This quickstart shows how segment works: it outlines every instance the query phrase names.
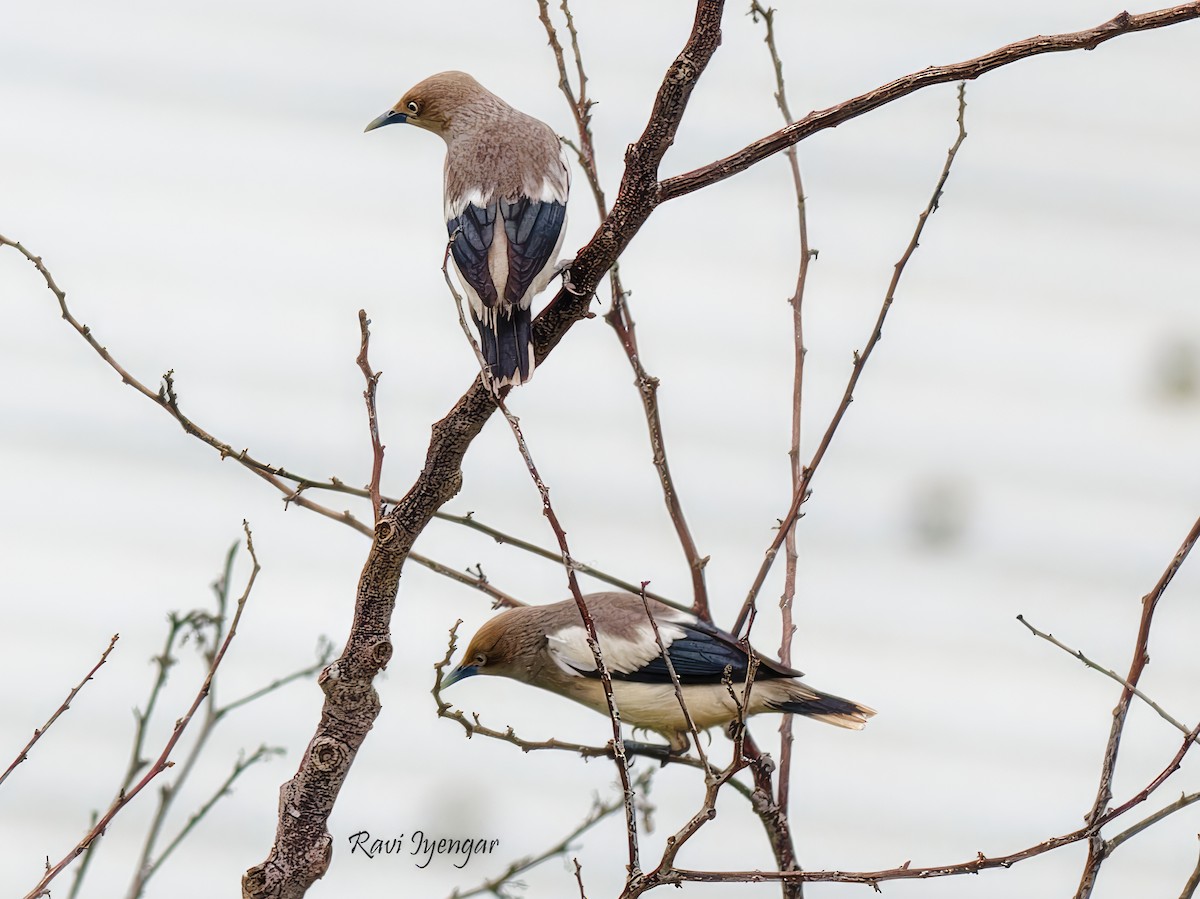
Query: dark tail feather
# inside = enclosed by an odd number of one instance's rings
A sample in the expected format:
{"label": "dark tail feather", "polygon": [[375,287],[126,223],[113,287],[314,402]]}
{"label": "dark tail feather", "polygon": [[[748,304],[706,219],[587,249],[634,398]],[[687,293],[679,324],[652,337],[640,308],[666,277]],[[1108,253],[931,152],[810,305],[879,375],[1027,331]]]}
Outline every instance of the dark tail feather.
{"label": "dark tail feather", "polygon": [[792,697],[785,701],[778,701],[771,704],[775,710],[804,716],[849,729],[863,729],[869,718],[876,714],[875,710],[852,701],[818,691],[805,685],[796,683],[797,689]]}
{"label": "dark tail feather", "polygon": [[481,336],[481,349],[492,374],[493,380],[497,387],[507,384],[519,385],[529,380],[533,373],[534,363],[531,341],[531,310],[512,306],[510,315],[496,309],[491,317],[493,329],[488,323],[478,322]]}

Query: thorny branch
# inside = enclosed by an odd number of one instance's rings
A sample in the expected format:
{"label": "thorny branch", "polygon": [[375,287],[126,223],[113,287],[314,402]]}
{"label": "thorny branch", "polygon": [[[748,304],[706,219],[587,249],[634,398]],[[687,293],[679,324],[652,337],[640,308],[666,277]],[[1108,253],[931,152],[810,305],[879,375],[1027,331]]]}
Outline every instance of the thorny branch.
{"label": "thorny branch", "polygon": [[841,400],[813,456],[803,469],[788,512],[780,522],[780,527],[768,550],[744,602],[733,630],[734,634],[740,634],[777,554],[808,495],[812,479],[853,399],[853,394],[864,367],[882,336],[883,327],[905,267],[915,251],[930,215],[938,209],[942,193],[958,151],[966,138],[965,121],[965,85],[960,85],[958,93],[958,136],[948,151],[946,160],[927,206],[920,214],[908,245],[897,263],[871,334],[863,350],[854,352],[851,374]]}
{"label": "thorny branch", "polygon": [[105,663],[119,639],[119,634],[114,634],[98,661],[89,671],[79,683],[70,690],[66,698],[45,723],[39,728],[35,728],[33,735],[14,760],[0,776],[0,785],[4,782],[16,767],[26,760],[30,751],[33,747],[64,712],[68,710],[73,699],[92,678]]}
{"label": "thorny branch", "polygon": [[[553,846],[539,854],[514,861],[500,874],[465,892],[455,890],[447,899],[460,899],[487,894],[502,897],[501,889],[517,875],[530,870],[550,859],[565,855],[572,849],[571,844],[594,826],[624,808],[624,799],[604,803],[597,797],[590,812],[582,822]],[[634,780],[634,786],[643,795],[649,789],[653,775],[654,768],[645,768]]]}
{"label": "thorny branch", "polygon": [[[1142,598],[1143,609],[1131,663],[1118,703],[1113,712],[1113,720],[1104,754],[1096,800],[1086,819],[1091,830],[1088,835],[1088,854],[1075,899],[1086,899],[1090,896],[1108,847],[1100,833],[1100,822],[1105,819],[1112,795],[1112,781],[1115,771],[1120,743],[1129,708],[1140,677],[1149,660],[1148,646],[1153,617],[1158,603],[1166,589],[1200,537],[1200,518],[1197,518],[1175,555],[1152,590]],[[1193,730],[1189,739],[1194,739],[1197,731]]]}
{"label": "thorny branch", "polygon": [[[628,294],[622,286],[618,267],[614,264],[609,273],[612,299],[611,309],[604,317],[620,341],[630,363],[648,427],[654,466],[659,477],[665,503],[689,568],[693,592],[692,612],[707,620],[711,620],[704,570],[709,557],[701,557],[689,528],[669,466],[657,396],[659,381],[645,370],[637,342],[636,327],[628,303]],[[575,116],[579,139],[579,159],[592,190],[600,217],[604,219],[608,213],[597,170],[589,111],[593,101],[586,99],[586,76],[568,0],[563,0],[562,9],[566,17],[580,88],[578,98],[571,86],[562,46],[549,16],[547,0],[539,0],[539,14],[555,56],[560,78],[559,85]]]}
{"label": "thorny branch", "polygon": [[252,561],[252,569],[248,577],[244,592],[238,600],[235,613],[220,647],[214,654],[206,676],[189,709],[177,722],[161,753],[144,776],[128,791],[123,790],[87,834],[59,862],[52,866],[48,862],[46,873],[34,888],[26,895],[25,899],[34,899],[45,894],[47,886],[64,869],[102,835],[113,818],[156,777],[174,764],[170,759],[171,754],[198,709],[208,695],[215,675],[237,631],[238,624],[260,568],[253,546],[251,533],[247,524],[243,523],[248,551]]}
{"label": "thorny branch", "polygon": [[364,393],[373,459],[371,477],[368,490],[376,525],[382,514],[382,506],[380,485],[385,448],[380,439],[376,401],[377,386],[381,374],[372,370],[368,358],[370,334],[369,327],[370,323],[365,310],[360,310],[358,314],[361,334],[360,352],[356,361],[365,378],[366,386]]}
{"label": "thorny branch", "polygon": [[[792,494],[799,489],[801,478],[800,450],[802,427],[802,406],[806,349],[804,344],[803,303],[809,265],[814,256],[809,247],[806,200],[796,146],[791,144],[785,151],[792,179],[797,209],[799,262],[795,289],[788,303],[792,312],[793,334],[793,386],[791,400],[791,430],[788,454]],[[796,630],[793,615],[798,567],[797,531],[798,518],[787,528],[784,542],[785,560],[784,586],[780,600],[781,630],[780,661],[787,666],[792,666],[792,642]],[[775,43],[774,9],[763,7],[758,0],[751,0],[751,15],[756,21],[761,18],[765,27],[764,39],[773,67],[776,85],[775,98],[786,126],[794,121],[788,102],[782,62]],[[793,715],[784,714],[780,723],[780,753],[777,802],[781,815],[787,816],[789,809],[793,739],[792,735]],[[783,847],[791,856],[786,865],[781,858],[780,869],[797,868],[794,846]],[[802,885],[796,884],[791,891],[785,883],[785,896],[802,899]]]}
{"label": "thorny branch", "polygon": [[495,402],[509,425],[531,478],[541,497],[544,514],[550,525],[561,550],[562,560],[571,594],[579,610],[604,693],[613,734],[612,745],[614,758],[624,798],[629,857],[629,880],[640,874],[636,809],[636,793],[629,774],[629,762],[621,732],[620,714],[613,693],[612,678],[602,653],[595,624],[579,586],[565,532],[552,505],[548,488],[538,471],[519,425],[517,417],[508,410],[503,398],[496,396]]}
{"label": "thorny branch", "polygon": [[1113,670],[1105,668],[1088,657],[1080,650],[1073,649],[1059,640],[1051,634],[1039,630],[1026,620],[1024,616],[1019,614],[1017,618],[1032,634],[1047,641],[1075,657],[1086,666],[1107,676],[1123,686],[1131,687],[1133,695],[1140,699],[1156,712],[1165,720],[1182,733],[1188,733],[1189,728],[1167,712],[1156,702],[1140,690],[1130,684]]}
{"label": "thorny branch", "polygon": [[1191,2],[1138,15],[1122,12],[1107,22],[1078,32],[1036,36],[1004,46],[981,56],[955,64],[927,67],[824,110],[812,112],[788,126],[751,144],[735,153],[695,170],[662,180],[659,185],[659,202],[665,202],[706,187],[739,173],[775,154],[823,130],[835,127],[917,91],[938,84],[973,80],[996,69],[1042,54],[1095,49],[1106,41],[1131,33],[1167,27],[1200,17],[1200,2]]}
{"label": "thorny branch", "polygon": [[[11,246],[33,264],[58,302],[62,316],[121,378],[123,382],[160,407],[177,421],[185,432],[214,449],[222,459],[230,457],[284,494],[286,504],[294,504],[346,525],[367,536],[372,536],[375,531],[347,510],[339,512],[310,500],[302,492],[310,488],[334,491],[367,498],[371,497],[370,490],[349,487],[336,478],[326,481],[317,481],[261,461],[251,456],[248,450],[237,451],[200,426],[181,411],[172,370],[164,374],[162,387],[157,391],[151,390],[126,370],[95,337],[90,327],[78,321],[67,306],[66,293],[60,288],[40,257],[36,256],[20,243],[0,235],[0,246]],[[413,551],[409,556],[414,562],[491,596],[496,603],[504,605],[519,604],[514,598],[489,584],[484,579],[473,577]],[[395,503],[390,497],[380,497],[383,501]],[[285,481],[292,481],[296,486],[288,485]]]}

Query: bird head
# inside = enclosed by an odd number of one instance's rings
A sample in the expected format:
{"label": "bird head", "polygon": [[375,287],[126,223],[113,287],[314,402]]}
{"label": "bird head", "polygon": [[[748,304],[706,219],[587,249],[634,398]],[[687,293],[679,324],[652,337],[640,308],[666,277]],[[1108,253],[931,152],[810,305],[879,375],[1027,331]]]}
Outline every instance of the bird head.
{"label": "bird head", "polygon": [[457,112],[473,103],[495,97],[471,76],[463,72],[449,71],[430,76],[413,87],[390,109],[370,122],[364,130],[370,131],[385,125],[409,123],[445,137]]}
{"label": "bird head", "polygon": [[477,675],[506,676],[522,679],[522,672],[528,668],[536,651],[544,641],[529,638],[528,629],[521,627],[523,617],[520,609],[512,609],[494,617],[485,623],[471,640],[459,665],[443,678],[442,689],[466,678]]}

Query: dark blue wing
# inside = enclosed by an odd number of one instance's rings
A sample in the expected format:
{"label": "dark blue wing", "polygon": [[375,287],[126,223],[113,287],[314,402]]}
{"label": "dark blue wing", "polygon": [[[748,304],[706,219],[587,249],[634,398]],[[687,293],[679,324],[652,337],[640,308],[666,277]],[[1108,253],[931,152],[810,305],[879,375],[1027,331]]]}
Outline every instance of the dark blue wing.
{"label": "dark blue wing", "polygon": [[497,293],[488,263],[488,252],[493,241],[497,204],[493,203],[485,207],[468,204],[460,216],[447,221],[448,233],[453,236],[458,232],[452,243],[451,252],[459,271],[464,279],[474,290],[485,307],[492,307],[497,302]]}
{"label": "dark blue wing", "polygon": [[[701,684],[722,683],[728,669],[731,680],[736,683],[745,679],[748,666],[748,654],[732,636],[702,621],[689,622],[672,621],[660,623],[660,627],[678,628],[685,633],[668,644],[667,653],[681,684]],[[622,673],[610,672],[613,679],[654,683],[671,683],[670,673],[661,655],[634,672]],[[799,676],[797,672],[761,658],[755,679]]]}
{"label": "dark blue wing", "polygon": [[552,201],[534,201],[526,197],[521,197],[511,203],[501,200],[501,212],[508,241],[509,276],[504,289],[504,299],[512,304],[520,302],[537,276],[552,260],[565,219],[566,209],[564,204]]}

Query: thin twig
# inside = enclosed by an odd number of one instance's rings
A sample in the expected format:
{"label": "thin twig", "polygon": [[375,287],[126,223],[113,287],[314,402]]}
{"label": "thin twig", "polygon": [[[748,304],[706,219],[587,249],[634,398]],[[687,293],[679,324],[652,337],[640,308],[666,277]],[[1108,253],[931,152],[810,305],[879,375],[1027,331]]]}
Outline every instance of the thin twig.
{"label": "thin twig", "polygon": [[[352,528],[365,536],[374,537],[374,530],[347,510],[340,512],[311,500],[302,494],[305,489],[320,489],[371,499],[371,490],[350,487],[335,477],[327,481],[318,481],[257,460],[247,450],[237,451],[202,428],[181,411],[172,370],[163,375],[163,386],[158,392],[152,391],[132,376],[96,339],[90,327],[82,324],[71,313],[66,301],[66,293],[60,289],[41,258],[33,254],[21,244],[0,235],[0,246],[12,246],[33,264],[57,300],[63,317],[123,380],[174,418],[186,432],[217,451],[222,459],[231,458],[284,494],[285,504],[294,504]],[[522,604],[508,594],[489,585],[484,579],[472,577],[416,552],[411,552],[407,557],[416,563],[489,595],[499,605],[517,605]],[[386,496],[379,496],[380,501],[394,505],[401,500]]]}
{"label": "thin twig", "polygon": [[[796,146],[791,144],[785,152],[791,174],[797,209],[799,260],[795,289],[789,301],[793,322],[793,387],[791,401],[791,430],[788,457],[793,496],[799,487],[801,478],[800,450],[802,429],[802,406],[806,349],[804,344],[803,303],[809,265],[813,257],[809,248],[806,200]],[[785,535],[785,568],[783,592],[780,599],[781,629],[780,662],[791,667],[793,638],[796,630],[793,614],[798,568],[797,530],[798,520],[793,520]],[[794,121],[788,102],[782,62],[775,42],[774,9],[763,7],[759,0],[751,0],[751,16],[757,20],[760,16],[765,26],[764,42],[768,48],[776,83],[775,98],[786,126]],[[789,809],[793,739],[793,715],[784,714],[780,723],[780,755],[777,803],[785,816]],[[796,899],[802,899],[802,887],[798,886],[792,894]]]}
{"label": "thin twig", "polygon": [[[615,265],[609,273],[613,305],[604,317],[619,339],[633,370],[649,432],[653,463],[658,474],[667,508],[688,565],[693,589],[693,601],[690,611],[711,622],[704,569],[709,557],[701,557],[690,532],[668,464],[657,397],[658,379],[649,375],[642,363],[637,344],[636,327],[628,306],[628,295],[621,284],[619,271]],[[559,71],[559,85],[575,117],[580,144],[566,143],[575,148],[592,191],[601,220],[608,215],[604,194],[600,186],[590,122],[591,101],[586,98],[586,76],[573,19],[567,0],[563,0],[562,7],[568,26],[580,88],[578,97],[571,87],[562,45],[549,15],[547,0],[538,0],[539,17],[546,31]]]}
{"label": "thin twig", "polygon": [[[134,876],[127,894],[128,899],[138,899],[143,893],[150,874],[151,858],[171,807],[202,754],[216,724],[214,706],[216,699],[216,685],[214,681],[204,706],[204,715],[193,743],[176,769],[174,782],[160,786],[158,804],[150,823],[140,856],[134,868]],[[211,665],[214,654],[221,643],[227,618],[229,598],[232,585],[232,572],[238,546],[235,542],[227,552],[221,575],[212,586],[216,613],[211,614],[198,611],[193,613],[213,630],[211,643],[204,639],[203,631],[197,629],[196,634],[206,662]]]}
{"label": "thin twig", "polygon": [[542,499],[543,512],[549,523],[562,552],[562,560],[571,594],[579,610],[604,693],[613,734],[612,748],[624,799],[629,856],[628,880],[632,880],[641,875],[635,803],[636,795],[628,772],[629,764],[621,732],[619,711],[614,696],[611,676],[603,657],[595,623],[580,590],[565,532],[552,505],[548,488],[539,473],[520,427],[518,418],[509,411],[502,396],[495,396],[495,402],[509,425],[531,478]]}
{"label": "thin twig", "polygon": [[958,91],[958,136],[948,151],[946,160],[929,201],[921,213],[907,247],[896,264],[880,310],[870,336],[863,350],[854,352],[851,373],[842,398],[813,456],[803,469],[788,512],[780,522],[779,530],[767,551],[761,566],[743,604],[734,628],[734,634],[740,633],[750,613],[751,609],[790,527],[800,513],[801,506],[808,496],[811,481],[852,401],[855,388],[867,362],[882,336],[883,327],[905,268],[917,247],[929,217],[938,209],[942,193],[958,151],[968,135],[965,129],[965,84],[961,84]]}
{"label": "thin twig", "polygon": [[26,895],[25,899],[34,899],[44,894],[47,885],[97,838],[102,835],[113,818],[158,775],[174,764],[169,757],[197,710],[207,697],[217,670],[234,636],[247,600],[260,568],[253,546],[251,533],[247,524],[243,523],[248,549],[253,565],[244,591],[237,604],[237,608],[224,640],[214,656],[206,676],[189,709],[177,722],[164,748],[147,773],[127,792],[123,791],[87,834],[55,865],[47,867],[47,871],[35,887]]}
{"label": "thin twig", "polygon": [[674,688],[676,698],[700,759],[705,768],[709,768],[709,763],[703,748],[699,733],[686,704],[681,683],[676,671],[671,657],[663,640],[656,620],[650,607],[649,602],[645,589],[646,584],[643,582],[640,594],[647,617],[650,621],[659,653],[665,664]]}
{"label": "thin twig", "polygon": [[[437,512],[434,517],[438,519],[460,525],[490,536],[498,543],[512,546],[540,557],[561,564],[561,553],[553,551],[480,522],[469,512],[465,515],[456,515],[451,513]],[[639,585],[609,574],[577,560],[572,560],[576,570],[595,579],[635,594],[639,593]],[[683,610],[687,607],[657,593],[646,591],[647,596],[672,607]]]}
{"label": "thin twig", "polygon": [[373,457],[371,478],[368,489],[375,523],[379,522],[382,512],[380,485],[385,448],[380,439],[376,402],[377,387],[381,374],[372,370],[368,358],[370,334],[369,327],[370,323],[365,310],[359,310],[358,314],[361,336],[360,351],[356,361],[366,380],[366,387],[363,395],[367,410],[369,430]]}
{"label": "thin twig", "polygon": [[96,674],[100,668],[104,665],[119,639],[119,634],[114,634],[98,661],[77,685],[72,688],[63,702],[40,728],[35,728],[33,735],[14,760],[0,776],[1,785],[16,767],[28,758],[28,754],[33,747],[64,712],[68,710],[72,701],[80,691]]}
{"label": "thin twig", "polygon": [[1142,598],[1142,612],[1129,671],[1125,679],[1119,701],[1113,711],[1110,732],[1104,752],[1096,798],[1085,820],[1094,828],[1088,839],[1088,854],[1074,899],[1088,899],[1093,890],[1100,867],[1106,856],[1106,844],[1099,831],[1098,822],[1106,815],[1112,795],[1112,785],[1122,734],[1134,693],[1142,673],[1149,660],[1148,647],[1151,628],[1156,607],[1167,587],[1200,537],[1200,517],[1198,517],[1172,559],[1151,591]]}
{"label": "thin twig", "polygon": [[1199,858],[1181,893],[1180,899],[1192,899],[1198,887],[1200,887],[1200,860]]}
{"label": "thin twig", "polygon": [[216,804],[219,800],[230,793],[233,785],[244,772],[257,763],[267,761],[272,757],[284,755],[285,751],[282,747],[269,747],[264,744],[259,746],[250,756],[239,756],[229,774],[206,801],[189,818],[180,831],[145,870],[141,880],[142,888],[198,824]]}
{"label": "thin twig", "polygon": [[1183,795],[1178,799],[1106,841],[1106,857],[1110,856],[1114,850],[1129,839],[1145,830],[1174,813],[1200,800],[1200,792]]}
{"label": "thin twig", "polygon": [[1004,46],[981,56],[955,64],[927,67],[824,110],[812,112],[789,126],[758,140],[739,151],[695,170],[662,180],[659,185],[658,200],[664,202],[709,186],[741,172],[822,130],[833,128],[922,89],[940,84],[973,80],[991,71],[1041,54],[1094,49],[1108,40],[1132,33],[1171,26],[1200,17],[1200,1],[1135,15],[1123,11],[1107,22],[1078,32],[1036,36]]}
{"label": "thin twig", "polygon": [[1188,733],[1190,729],[1163,709],[1160,705],[1137,688],[1128,683],[1125,679],[1114,671],[1106,668],[1087,657],[1082,651],[1069,647],[1051,634],[1043,632],[1035,627],[1019,614],[1017,618],[1032,634],[1049,642],[1081,661],[1084,665],[1105,675],[1125,687],[1129,687],[1135,696],[1144,702],[1164,719],[1182,733]]}
{"label": "thin twig", "polygon": [[1009,868],[1020,862],[1089,838],[1106,824],[1116,819],[1147,799],[1180,765],[1184,757],[1195,742],[1198,729],[1187,736],[1171,761],[1144,789],[1116,808],[1108,811],[1094,823],[1086,823],[1075,831],[1049,839],[1008,855],[988,856],[979,851],[974,859],[954,864],[916,868],[907,862],[895,868],[871,871],[822,870],[818,871],[706,871],[675,869],[662,873],[661,882],[679,885],[685,882],[747,882],[782,881],[859,883],[871,886],[878,892],[880,882],[895,880],[920,880],[977,873],[992,868]]}
{"label": "thin twig", "polygon": [[[565,855],[572,849],[571,844],[583,834],[605,819],[623,808],[623,800],[604,803],[597,798],[584,821],[551,847],[535,856],[530,856],[514,861],[500,874],[465,892],[455,889],[448,899],[460,899],[487,894],[501,896],[501,888],[519,874],[530,870],[553,858]],[[645,768],[633,782],[638,789],[646,789],[653,774],[653,768]]]}

